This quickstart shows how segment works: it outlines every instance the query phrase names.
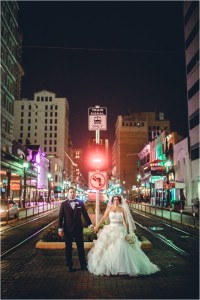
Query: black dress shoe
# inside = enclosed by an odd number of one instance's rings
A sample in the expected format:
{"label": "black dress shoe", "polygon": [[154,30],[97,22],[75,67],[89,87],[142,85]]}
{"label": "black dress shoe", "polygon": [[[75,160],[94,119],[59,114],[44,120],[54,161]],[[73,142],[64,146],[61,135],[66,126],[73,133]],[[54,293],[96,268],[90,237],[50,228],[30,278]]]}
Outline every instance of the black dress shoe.
{"label": "black dress shoe", "polygon": [[85,266],[81,266],[81,270],[89,271],[88,270],[88,269],[86,265]]}

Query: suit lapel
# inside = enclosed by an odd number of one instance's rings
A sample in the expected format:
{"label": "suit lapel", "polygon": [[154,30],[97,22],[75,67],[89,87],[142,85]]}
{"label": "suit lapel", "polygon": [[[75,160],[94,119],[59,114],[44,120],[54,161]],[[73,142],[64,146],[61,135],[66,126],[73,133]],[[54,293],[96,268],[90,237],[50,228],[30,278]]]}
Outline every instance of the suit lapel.
{"label": "suit lapel", "polygon": [[77,204],[75,202],[75,206],[73,211],[74,213],[74,219],[75,219],[77,211]]}

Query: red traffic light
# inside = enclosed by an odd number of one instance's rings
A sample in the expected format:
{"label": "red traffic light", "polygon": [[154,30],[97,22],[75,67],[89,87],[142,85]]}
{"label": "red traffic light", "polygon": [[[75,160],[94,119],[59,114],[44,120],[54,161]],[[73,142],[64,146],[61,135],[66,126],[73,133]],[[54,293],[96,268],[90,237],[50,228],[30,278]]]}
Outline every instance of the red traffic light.
{"label": "red traffic light", "polygon": [[90,169],[95,169],[93,170],[101,169],[105,168],[106,161],[105,152],[104,148],[100,145],[99,144],[95,144],[91,149],[88,154],[88,158],[87,159],[89,166]]}

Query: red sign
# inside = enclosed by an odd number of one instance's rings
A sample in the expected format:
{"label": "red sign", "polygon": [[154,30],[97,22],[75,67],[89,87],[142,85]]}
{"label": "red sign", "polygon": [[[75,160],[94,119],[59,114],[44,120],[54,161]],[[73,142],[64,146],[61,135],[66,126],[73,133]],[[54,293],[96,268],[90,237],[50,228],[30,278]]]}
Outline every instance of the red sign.
{"label": "red sign", "polygon": [[21,190],[20,189],[20,180],[15,179],[17,180],[15,180],[11,179],[10,182],[10,190],[17,191]]}
{"label": "red sign", "polygon": [[106,172],[89,172],[89,189],[96,189],[100,190],[101,189],[105,189],[106,187]]}
{"label": "red sign", "polygon": [[18,183],[10,185],[10,190],[14,190],[17,191],[18,190],[19,192],[20,188],[20,184],[16,184]]}
{"label": "red sign", "polygon": [[155,166],[151,167],[151,170],[154,171],[165,172],[166,170],[166,168],[162,166]]}

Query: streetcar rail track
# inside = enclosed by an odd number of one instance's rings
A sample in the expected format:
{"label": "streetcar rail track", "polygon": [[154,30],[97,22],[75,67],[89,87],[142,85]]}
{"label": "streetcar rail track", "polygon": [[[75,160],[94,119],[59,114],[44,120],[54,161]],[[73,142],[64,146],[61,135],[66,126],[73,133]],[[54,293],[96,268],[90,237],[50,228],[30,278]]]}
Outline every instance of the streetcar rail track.
{"label": "streetcar rail track", "polygon": [[[143,229],[149,233],[157,239],[166,245],[174,250],[181,256],[190,261],[191,263],[196,264],[198,263],[198,259],[196,259],[190,254],[186,251],[182,249],[173,243],[174,242],[163,235],[159,233],[155,233],[154,231],[147,227],[135,221],[136,224]],[[165,222],[161,221],[160,222],[166,225],[171,227],[172,229],[177,230],[182,232],[188,236],[193,238],[197,239],[199,238],[187,232],[168,224],[165,224]],[[144,217],[150,218],[149,217],[142,214],[143,218]],[[137,213],[139,214],[138,211]]]}
{"label": "streetcar rail track", "polygon": [[1,254],[0,256],[1,258],[4,257],[11,252],[34,237],[43,231],[47,228],[54,224],[57,220],[55,220],[53,221],[37,231],[31,235],[26,238],[25,239],[14,246],[7,250],[2,253]]}
{"label": "streetcar rail track", "polygon": [[[193,238],[198,240],[199,238],[199,237],[190,233],[189,233],[186,231],[177,227],[173,224],[173,225],[166,222],[168,221],[160,220],[159,218],[159,222],[175,230],[180,232]],[[145,214],[134,210],[134,213],[136,213],[146,218],[151,219],[152,219],[152,216],[145,215]]]}
{"label": "streetcar rail track", "polygon": [[[159,233],[155,233],[154,231],[138,222],[135,221],[136,224],[145,231],[147,232],[166,245],[174,250],[180,255],[191,262],[197,264],[198,262],[196,258],[196,260],[186,251],[182,249],[173,243],[173,241],[169,239],[165,236],[164,235]],[[30,240],[50,226],[57,222],[57,219],[51,222],[39,230],[29,236],[9,249],[3,252],[0,257],[2,258],[4,257],[11,252],[25,243]],[[174,230],[176,230],[188,236],[193,238],[198,239],[198,237],[187,232],[181,229],[177,228],[173,225],[173,226],[161,220],[159,220],[160,223],[172,228]],[[44,217],[44,215],[43,216],[39,217],[33,219],[28,222],[25,222],[16,226],[6,229],[5,230],[1,232],[1,234],[12,230],[38,219]],[[141,216],[150,219],[150,217],[146,215],[133,211]],[[52,212],[50,212],[46,214],[45,215],[48,215]]]}
{"label": "streetcar rail track", "polygon": [[40,219],[53,213],[53,211],[49,211],[44,213],[43,214],[36,217],[30,220],[24,222],[20,224],[14,225],[16,226],[11,226],[8,228],[4,229],[0,231],[0,236],[5,233],[17,228],[18,228],[27,224],[35,221]]}

